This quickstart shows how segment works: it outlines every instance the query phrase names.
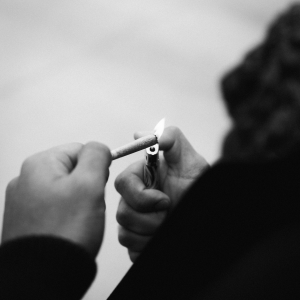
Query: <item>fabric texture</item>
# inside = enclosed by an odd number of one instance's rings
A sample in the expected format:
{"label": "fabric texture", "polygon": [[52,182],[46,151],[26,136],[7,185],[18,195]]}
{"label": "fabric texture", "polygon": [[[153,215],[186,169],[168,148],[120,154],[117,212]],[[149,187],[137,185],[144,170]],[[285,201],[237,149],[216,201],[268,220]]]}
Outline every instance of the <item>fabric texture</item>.
{"label": "fabric texture", "polygon": [[7,300],[37,299],[41,300],[80,299],[88,289],[96,274],[96,265],[93,258],[83,249],[73,243],[63,239],[49,236],[32,236],[7,242],[0,247],[0,299]]}

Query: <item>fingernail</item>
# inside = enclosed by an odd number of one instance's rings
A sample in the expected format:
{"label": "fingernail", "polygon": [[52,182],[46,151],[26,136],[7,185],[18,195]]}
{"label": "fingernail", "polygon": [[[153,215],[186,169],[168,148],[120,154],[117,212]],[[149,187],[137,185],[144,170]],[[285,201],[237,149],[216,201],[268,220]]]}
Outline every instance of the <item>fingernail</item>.
{"label": "fingernail", "polygon": [[158,211],[164,210],[168,208],[169,208],[170,204],[169,205],[169,201],[165,200],[163,200],[159,201],[159,202],[155,204],[155,210]]}

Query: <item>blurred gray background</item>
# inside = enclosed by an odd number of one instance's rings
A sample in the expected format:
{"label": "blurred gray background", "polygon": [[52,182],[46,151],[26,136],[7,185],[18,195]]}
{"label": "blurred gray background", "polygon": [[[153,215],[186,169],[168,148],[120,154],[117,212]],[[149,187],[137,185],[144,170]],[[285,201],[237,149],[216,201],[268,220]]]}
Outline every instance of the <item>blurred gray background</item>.
{"label": "blurred gray background", "polygon": [[[18,175],[23,159],[34,153],[58,145],[74,141],[83,143],[93,140],[105,143],[112,149],[131,141],[135,131],[152,129],[163,116],[168,124],[180,127],[196,149],[212,163],[218,159],[223,136],[231,125],[222,102],[219,90],[219,81],[222,75],[239,61],[248,50],[262,39],[267,25],[279,11],[292,1],[274,0],[172,0],[155,0],[151,1],[137,0],[54,0],[50,1],[32,0],[0,0],[0,133],[1,137],[0,202],[1,224],[3,211],[6,185],[14,177]],[[117,238],[117,223],[115,219],[119,196],[114,189],[114,179],[129,164],[144,157],[140,152],[113,162],[106,192],[107,213],[105,238],[97,260],[99,272],[96,279],[84,300],[105,300],[131,265],[125,248],[119,245]]]}

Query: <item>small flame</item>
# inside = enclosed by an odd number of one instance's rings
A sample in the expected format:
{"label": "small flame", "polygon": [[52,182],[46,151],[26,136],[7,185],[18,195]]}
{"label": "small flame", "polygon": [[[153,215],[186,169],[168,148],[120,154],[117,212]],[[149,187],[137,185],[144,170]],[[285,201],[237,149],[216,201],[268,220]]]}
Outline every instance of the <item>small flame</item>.
{"label": "small flame", "polygon": [[154,133],[156,136],[158,140],[162,135],[164,131],[165,123],[165,118],[163,118],[163,119],[159,121],[159,123],[155,126],[154,131]]}

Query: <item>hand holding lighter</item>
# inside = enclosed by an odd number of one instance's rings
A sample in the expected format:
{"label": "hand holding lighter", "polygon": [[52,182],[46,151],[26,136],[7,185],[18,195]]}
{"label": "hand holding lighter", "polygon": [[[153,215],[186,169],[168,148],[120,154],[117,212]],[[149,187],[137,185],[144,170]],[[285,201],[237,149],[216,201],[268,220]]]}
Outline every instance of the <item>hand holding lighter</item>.
{"label": "hand holding lighter", "polygon": [[158,143],[150,147],[146,148],[145,155],[146,153],[146,161],[144,167],[144,182],[147,188],[150,189],[158,189],[159,185],[159,174],[158,170],[159,166],[159,145]]}

